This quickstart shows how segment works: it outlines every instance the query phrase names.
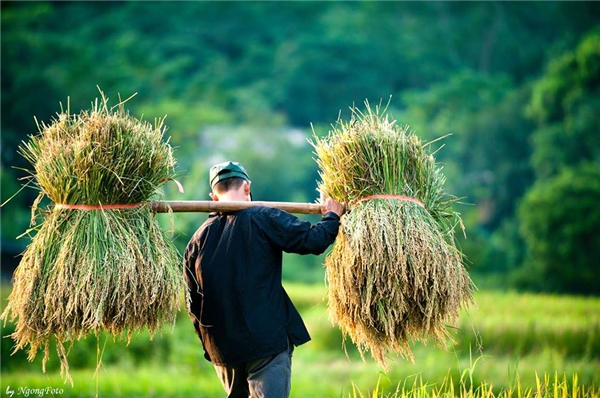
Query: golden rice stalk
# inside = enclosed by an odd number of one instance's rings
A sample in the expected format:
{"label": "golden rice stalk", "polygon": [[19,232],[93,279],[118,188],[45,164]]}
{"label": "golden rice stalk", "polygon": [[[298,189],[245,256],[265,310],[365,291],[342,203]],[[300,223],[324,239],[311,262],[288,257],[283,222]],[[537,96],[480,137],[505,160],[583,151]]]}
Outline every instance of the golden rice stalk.
{"label": "golden rice stalk", "polygon": [[[39,348],[44,350],[43,367],[49,357],[50,342],[56,341],[62,372],[69,378],[67,355],[69,345],[79,339],[105,331],[119,338],[147,328],[151,336],[166,323],[174,324],[179,305],[179,296],[183,286],[179,254],[156,220],[148,204],[160,185],[175,176],[175,163],[171,147],[163,140],[164,127],[161,120],[154,125],[138,120],[127,113],[121,102],[117,109],[109,107],[104,96],[101,103],[96,102],[91,110],[72,116],[67,109],[50,125],[41,125],[39,133],[21,146],[20,153],[32,163],[31,179],[41,192],[33,212],[42,196],[47,196],[53,203],[41,212],[42,222],[31,230],[35,233],[13,276],[13,288],[1,318],[15,323],[13,338],[16,350],[27,348],[30,360],[34,359]],[[95,206],[91,209],[71,208],[72,205]],[[100,208],[114,204],[121,208]]]}
{"label": "golden rice stalk", "polygon": [[[348,204],[348,211],[332,251],[326,258],[326,279],[329,289],[329,308],[331,320],[340,327],[345,337],[349,335],[363,357],[368,350],[382,367],[387,368],[386,354],[393,352],[412,360],[411,341],[432,339],[441,347],[452,339],[445,325],[455,322],[461,308],[471,302],[473,285],[463,265],[463,256],[455,246],[454,231],[457,225],[463,226],[459,215],[450,207],[456,199],[442,191],[445,179],[433,156],[413,133],[391,121],[378,107],[374,112],[367,103],[365,114],[354,108],[350,122],[339,120],[327,137],[313,139],[321,176],[320,191],[325,195]],[[401,195],[405,197],[370,198],[373,195]]]}

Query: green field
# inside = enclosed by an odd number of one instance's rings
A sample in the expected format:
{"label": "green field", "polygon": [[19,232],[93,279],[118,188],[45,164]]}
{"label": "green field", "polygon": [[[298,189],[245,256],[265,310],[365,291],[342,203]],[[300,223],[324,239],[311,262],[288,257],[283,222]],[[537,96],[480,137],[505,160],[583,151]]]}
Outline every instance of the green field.
{"label": "green field", "polygon": [[[390,370],[385,374],[369,357],[364,363],[349,341],[346,345],[346,355],[339,330],[330,324],[326,306],[326,291],[323,285],[285,285],[304,318],[313,338],[311,342],[296,349],[293,361],[292,397],[328,397],[387,396],[402,388],[420,396],[459,395],[494,396],[517,390],[514,397],[537,391],[536,396],[576,396],[584,392],[586,396],[599,397],[600,390],[600,298],[489,292],[476,293],[477,307],[464,311],[455,330],[456,345],[444,349],[420,343],[414,343],[415,363],[392,357]],[[220,397],[223,393],[212,366],[202,358],[202,350],[185,313],[180,313],[176,325],[151,340],[143,333],[133,339],[129,345],[102,336],[99,342],[94,336],[74,343],[69,357],[74,386],[65,383],[59,372],[56,355],[52,356],[47,373],[42,372],[39,357],[32,363],[26,362],[23,352],[10,357],[11,339],[2,339],[2,396],[6,396],[10,390],[22,394],[69,397],[112,397]],[[103,351],[102,365],[95,375],[95,369],[98,350]],[[10,332],[13,326],[9,324],[3,329],[3,336]],[[8,288],[4,288],[1,296],[6,297]],[[540,390],[551,395],[539,395]],[[553,387],[560,387],[554,394]]]}

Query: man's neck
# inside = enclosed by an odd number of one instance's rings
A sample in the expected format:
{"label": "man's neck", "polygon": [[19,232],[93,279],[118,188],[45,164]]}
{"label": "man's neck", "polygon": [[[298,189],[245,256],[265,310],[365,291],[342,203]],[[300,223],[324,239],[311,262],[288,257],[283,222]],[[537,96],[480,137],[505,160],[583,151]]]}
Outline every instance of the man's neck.
{"label": "man's neck", "polygon": [[243,194],[239,194],[238,192],[227,192],[219,196],[219,201],[227,202],[244,201],[248,201],[247,196]]}

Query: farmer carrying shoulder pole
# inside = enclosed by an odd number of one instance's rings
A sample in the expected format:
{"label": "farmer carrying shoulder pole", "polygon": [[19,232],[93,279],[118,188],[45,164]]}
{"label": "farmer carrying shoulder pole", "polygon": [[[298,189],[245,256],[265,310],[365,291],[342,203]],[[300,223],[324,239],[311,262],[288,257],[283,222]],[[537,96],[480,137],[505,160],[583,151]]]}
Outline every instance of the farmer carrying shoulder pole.
{"label": "farmer carrying shoulder pole", "polygon": [[[313,225],[279,209],[264,207],[255,207],[228,213],[213,213],[196,232],[188,244],[184,257],[184,277],[188,286],[188,308],[195,330],[201,341],[205,352],[205,358],[214,364],[218,375],[229,397],[289,397],[291,385],[291,359],[293,348],[310,340],[308,332],[300,316],[282,286],[282,252],[317,255],[323,253],[335,240],[340,224],[340,217],[344,212],[344,205],[330,198],[322,201],[322,220]],[[245,169],[238,162],[226,162],[213,166],[210,171],[211,198],[216,201],[251,201],[251,182]]]}

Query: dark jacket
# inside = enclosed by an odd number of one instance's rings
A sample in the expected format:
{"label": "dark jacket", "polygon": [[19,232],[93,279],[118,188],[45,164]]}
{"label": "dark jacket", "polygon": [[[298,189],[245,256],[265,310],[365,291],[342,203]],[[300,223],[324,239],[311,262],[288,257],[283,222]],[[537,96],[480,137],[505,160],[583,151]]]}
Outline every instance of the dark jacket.
{"label": "dark jacket", "polygon": [[230,213],[212,215],[196,232],[187,246],[184,257],[184,275],[188,288],[188,311],[205,351],[205,358],[217,365],[233,365],[286,351],[289,339],[294,345],[300,345],[311,339],[300,316],[281,284],[282,270],[282,252],[305,254],[321,254],[334,242],[339,226],[339,217],[333,212],[327,213],[320,222],[313,225],[281,210],[265,207],[253,207],[248,209]]}

